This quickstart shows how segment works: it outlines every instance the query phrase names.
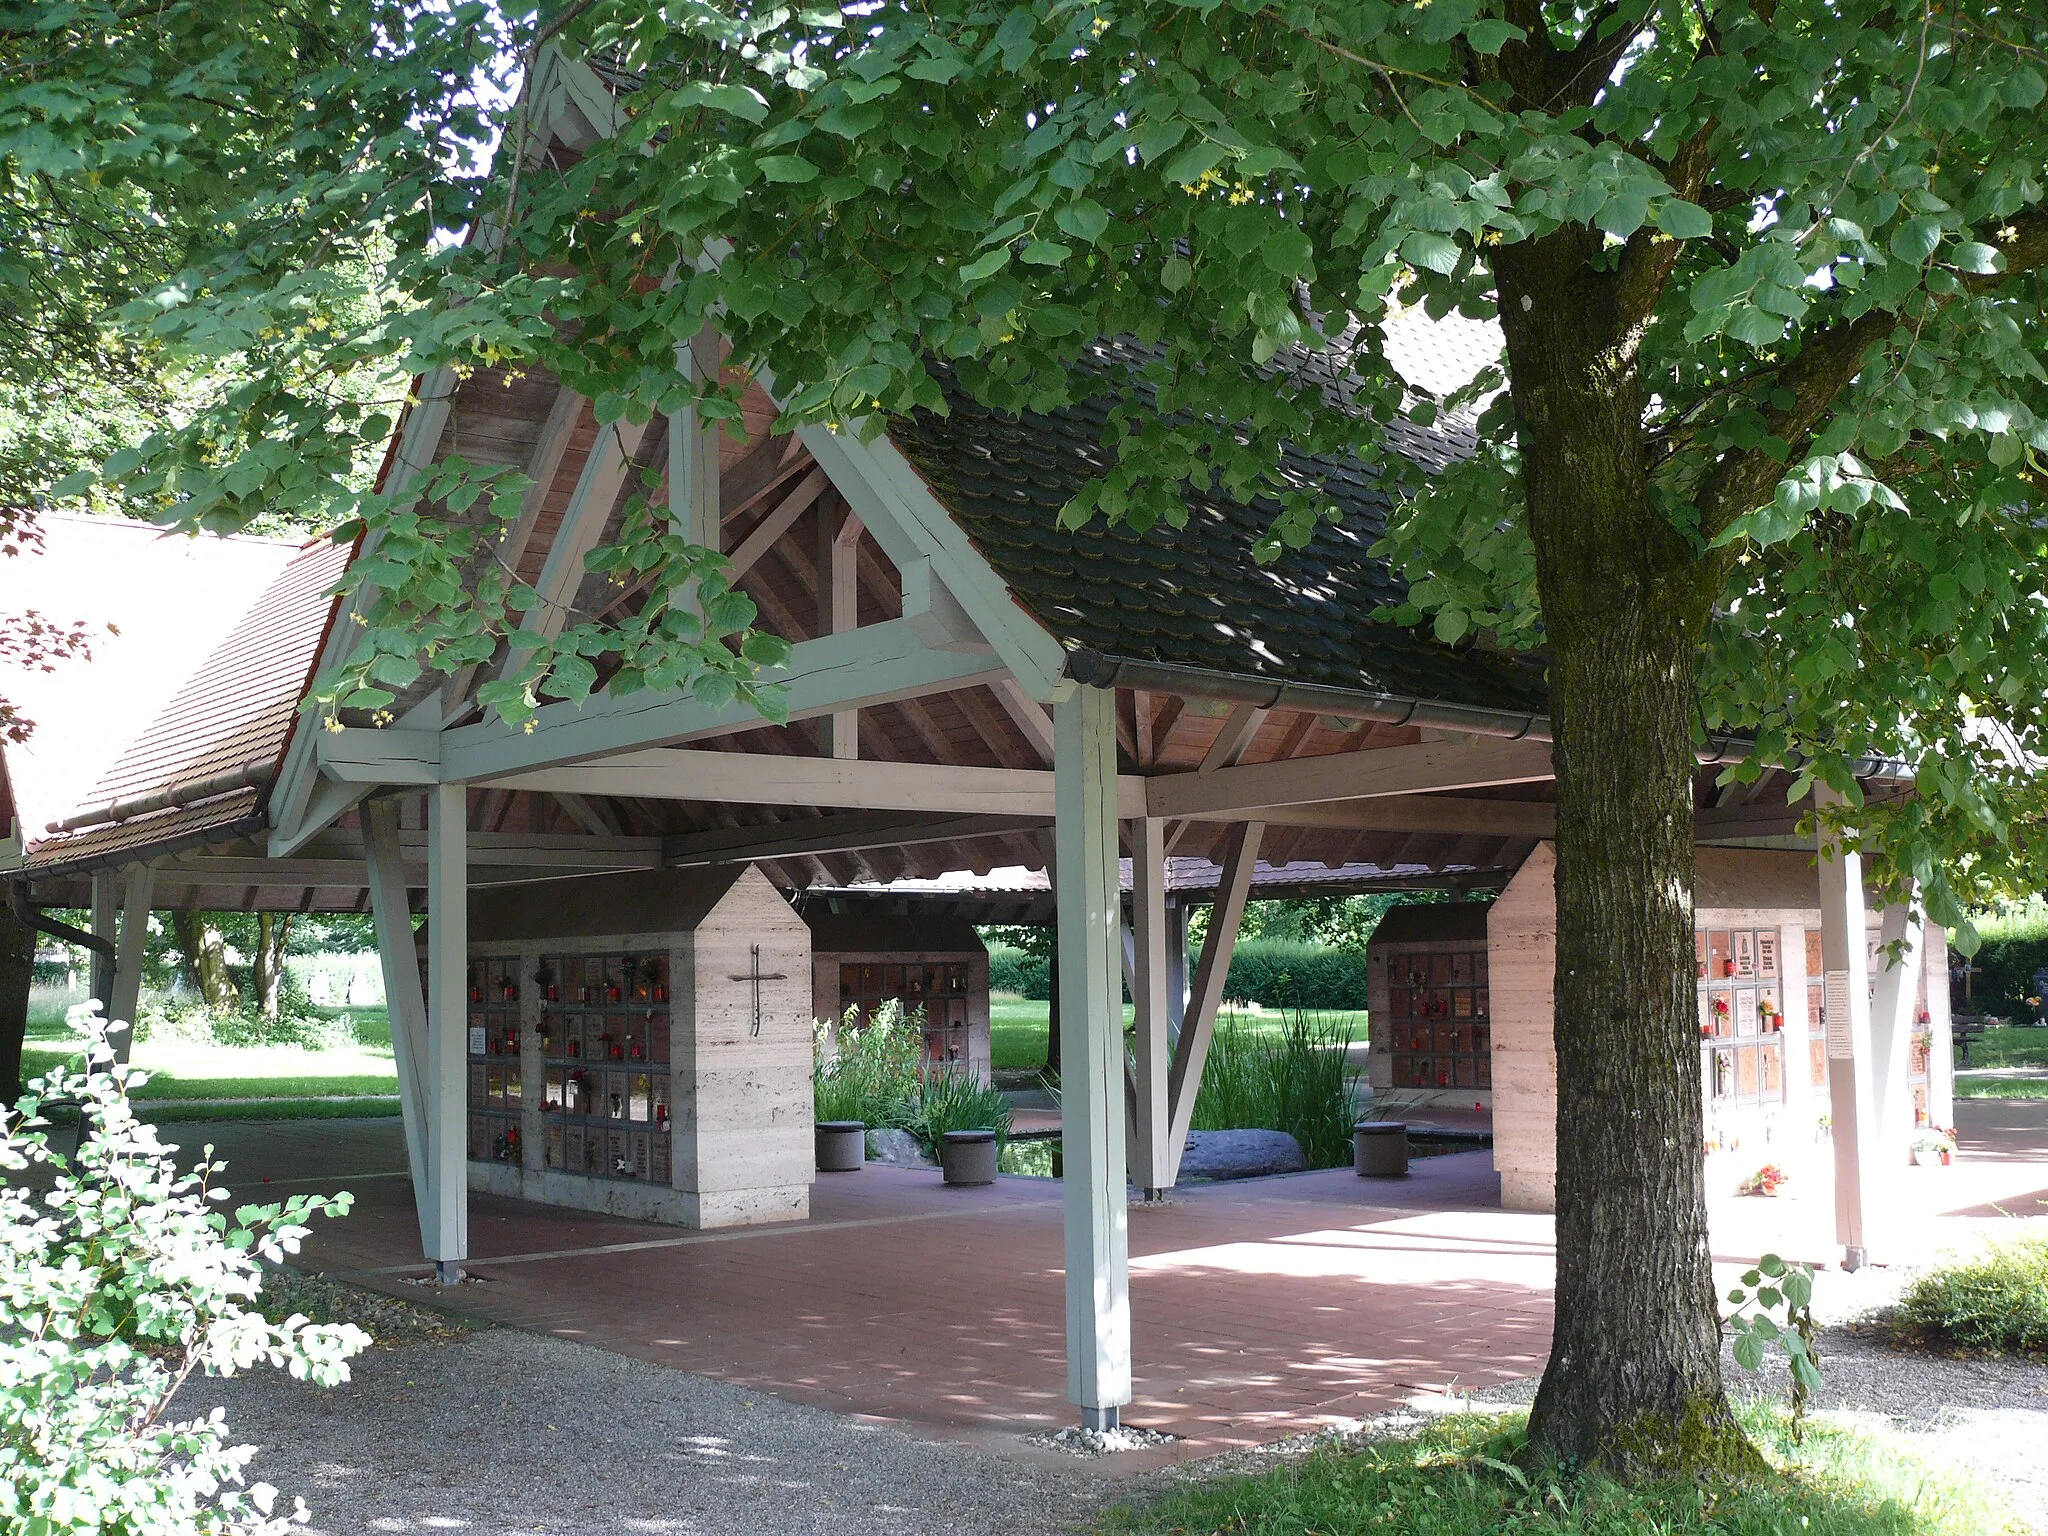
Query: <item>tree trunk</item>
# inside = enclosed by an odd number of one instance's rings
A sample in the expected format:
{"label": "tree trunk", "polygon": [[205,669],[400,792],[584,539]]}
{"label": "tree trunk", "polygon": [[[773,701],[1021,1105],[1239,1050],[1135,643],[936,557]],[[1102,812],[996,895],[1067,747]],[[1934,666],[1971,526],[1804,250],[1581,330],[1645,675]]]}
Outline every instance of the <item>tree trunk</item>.
{"label": "tree trunk", "polygon": [[202,914],[180,909],[171,913],[173,930],[179,947],[181,971],[187,986],[201,998],[211,1010],[230,1013],[239,1006],[239,991],[228,968],[224,939],[219,929]]}
{"label": "tree trunk", "polygon": [[10,1110],[22,1093],[22,1065],[37,937],[35,930],[19,921],[8,902],[0,901],[0,1110]]}
{"label": "tree trunk", "polygon": [[1530,1418],[1531,1449],[1539,1459],[1601,1465],[1623,1477],[1761,1466],[1726,1405],[1703,1189],[1703,1122],[1694,985],[1692,779],[1694,769],[1695,659],[1713,588],[1711,562],[1672,526],[1650,497],[1632,327],[1612,311],[1613,277],[1592,267],[1600,237],[1571,231],[1503,256],[1498,267],[1547,643],[1558,805],[1556,894],[1557,1278],[1552,1354]]}
{"label": "tree trunk", "polygon": [[276,1021],[280,1016],[286,945],[292,914],[258,913],[258,942],[253,968],[253,982],[258,1010],[265,1020]]}

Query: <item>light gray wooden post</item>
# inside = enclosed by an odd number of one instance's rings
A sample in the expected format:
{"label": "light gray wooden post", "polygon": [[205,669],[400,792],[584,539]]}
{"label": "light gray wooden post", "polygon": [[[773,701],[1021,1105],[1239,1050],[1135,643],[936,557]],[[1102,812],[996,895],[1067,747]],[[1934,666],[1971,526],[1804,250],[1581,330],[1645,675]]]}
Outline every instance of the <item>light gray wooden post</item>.
{"label": "light gray wooden post", "polygon": [[1954,1127],[1954,1070],[1949,959],[1944,929],[1931,924],[1927,926],[1925,968],[1929,1018],[1929,1058],[1927,1076],[1928,1114],[1932,1126],[1945,1129]]}
{"label": "light gray wooden post", "polygon": [[1171,1120],[1168,1092],[1172,1047],[1170,1032],[1173,982],[1168,958],[1173,929],[1168,920],[1165,896],[1165,822],[1157,818],[1143,818],[1131,822],[1132,892],[1132,990],[1135,1030],[1135,1108],[1132,1141],[1136,1154],[1130,1176],[1149,1201],[1159,1199],[1170,1182],[1168,1148]]}
{"label": "light gray wooden post", "polygon": [[[118,936],[117,875],[113,870],[94,872],[91,878],[91,931],[95,937],[104,940],[111,946],[116,945]],[[102,1019],[111,1020],[115,959],[112,952],[95,949],[89,953],[89,996],[99,1003]]]}
{"label": "light gray wooden post", "polygon": [[[1914,1118],[1909,1081],[1911,1044],[1924,951],[1924,918],[1916,917],[1908,905],[1888,905],[1883,914],[1877,972],[1871,1005],[1872,1077],[1876,1108],[1874,1153],[1881,1165],[1902,1166],[1908,1161]],[[1900,946],[1896,964],[1890,959],[1890,945]]]}
{"label": "light gray wooden post", "polygon": [[428,1253],[443,1284],[457,1283],[467,1251],[467,902],[466,791],[463,785],[439,784],[428,789],[428,983],[427,987],[429,1088],[430,1207]]}
{"label": "light gray wooden post", "polygon": [[1084,1427],[1115,1428],[1131,1392],[1125,1144],[1124,1056],[1121,1025],[1119,902],[1114,693],[1083,687],[1055,706],[1055,806],[1063,1129],[1066,1328],[1069,1398],[1080,1407]]}
{"label": "light gray wooden post", "polygon": [[106,1011],[111,1022],[118,1026],[109,1032],[109,1043],[117,1061],[124,1064],[130,1059],[134,1021],[139,1005],[155,870],[148,864],[136,864],[127,871],[123,890],[120,928]]}
{"label": "light gray wooden post", "polygon": [[1185,901],[1169,898],[1166,910],[1167,934],[1166,960],[1167,966],[1167,1012],[1171,1037],[1176,1041],[1185,1019],[1189,992],[1188,967],[1189,907]]}
{"label": "light gray wooden post", "polygon": [[428,1036],[426,1007],[399,842],[399,804],[394,798],[365,801],[361,811],[370,897],[385,988],[400,1095],[404,1136],[424,1254],[432,1257],[431,1140],[426,1090],[429,1074],[425,1058]]}
{"label": "light gray wooden post", "polygon": [[1169,1186],[1177,1178],[1237,938],[1255,872],[1258,849],[1263,837],[1264,824],[1256,820],[1235,824],[1228,835],[1223,866],[1188,1001],[1186,1018],[1175,1044],[1168,1087],[1171,1124],[1167,1145]]}
{"label": "light gray wooden post", "polygon": [[[1883,1172],[1877,1156],[1877,1113],[1871,1045],[1866,910],[1859,854],[1849,850],[1823,820],[1821,827],[1819,865],[1824,985],[1824,1021],[1835,1176],[1837,1237],[1844,1250],[1844,1269],[1857,1270],[1869,1262],[1868,1198],[1878,1187]],[[1824,786],[1816,786],[1816,802],[1822,808],[1840,804],[1840,797]]]}

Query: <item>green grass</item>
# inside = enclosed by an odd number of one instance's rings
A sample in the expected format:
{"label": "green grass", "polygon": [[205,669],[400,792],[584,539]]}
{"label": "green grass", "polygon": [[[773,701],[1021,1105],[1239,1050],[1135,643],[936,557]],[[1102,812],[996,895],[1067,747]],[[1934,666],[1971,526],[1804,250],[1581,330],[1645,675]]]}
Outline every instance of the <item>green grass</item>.
{"label": "green grass", "polygon": [[1901,1332],[1919,1341],[1962,1350],[2041,1354],[2048,1351],[2048,1236],[2036,1236],[1994,1246],[1977,1257],[1951,1262],[1917,1278],[1902,1299],[1895,1318]]}
{"label": "green grass", "polygon": [[1954,1093],[1957,1098],[1978,1099],[2048,1099],[2048,1077],[1987,1076],[1981,1077],[1959,1075],[1955,1081]]}
{"label": "green grass", "polygon": [[[1034,1001],[999,995],[992,997],[990,1009],[992,1065],[995,1070],[1033,1070],[1045,1066],[1050,1004],[1043,1000]],[[1249,1010],[1225,1009],[1222,1019],[1235,1019],[1252,1032],[1277,1037],[1284,1031],[1285,1015],[1276,1010]],[[1357,1044],[1362,1045],[1366,1037],[1366,1013],[1362,1010],[1321,1013],[1314,1017],[1335,1027],[1348,1028]],[[1133,1021],[1133,1009],[1126,1004],[1123,1017],[1127,1028]]]}
{"label": "green grass", "polygon": [[2048,1028],[2036,1027],[2002,1026],[1988,1029],[1970,1044],[1970,1067],[2048,1066]]}
{"label": "green grass", "polygon": [[271,1121],[396,1118],[402,1111],[396,1095],[387,1098],[325,1099],[272,1099],[225,1103],[187,1104],[174,1101],[150,1103],[137,1110],[140,1117],[156,1123],[207,1123],[229,1121]]}
{"label": "green grass", "polygon": [[1372,1532],[1408,1536],[1486,1536],[1506,1530],[1533,1536],[1831,1536],[1985,1536],[2019,1528],[1985,1491],[1916,1457],[1900,1435],[1827,1420],[1810,1426],[1803,1446],[1792,1447],[1779,1412],[1751,1407],[1744,1419],[1779,1471],[1738,1481],[1657,1484],[1626,1488],[1596,1477],[1525,1478],[1510,1461],[1522,1442],[1522,1417],[1456,1419],[1433,1426],[1414,1439],[1318,1450],[1271,1472],[1205,1481],[1146,1506],[1115,1510],[1097,1529],[1154,1536],[1362,1536]]}
{"label": "green grass", "polygon": [[[361,1045],[352,1049],[313,1051],[283,1046],[249,1047],[212,1046],[144,1040],[133,1047],[133,1064],[150,1073],[149,1080],[134,1091],[137,1101],[208,1099],[301,1099],[311,1097],[381,1095],[396,1093],[396,1072],[388,1046]],[[24,1076],[31,1079],[61,1065],[82,1068],[82,1058],[68,1033],[61,1048],[34,1046],[24,1050]]]}

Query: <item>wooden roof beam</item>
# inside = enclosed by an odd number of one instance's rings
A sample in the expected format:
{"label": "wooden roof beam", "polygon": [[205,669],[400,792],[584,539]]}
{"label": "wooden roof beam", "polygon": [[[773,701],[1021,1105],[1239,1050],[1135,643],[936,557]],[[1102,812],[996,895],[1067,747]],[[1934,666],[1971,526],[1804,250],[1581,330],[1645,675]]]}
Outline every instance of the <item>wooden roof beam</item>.
{"label": "wooden roof beam", "polygon": [[1192,817],[1219,812],[1548,781],[1554,778],[1549,743],[1489,740],[1469,743],[1432,742],[1377,750],[1342,753],[1155,777],[1147,780],[1147,814],[1162,817]]}
{"label": "wooden roof beam", "polygon": [[977,839],[1045,825],[1043,818],[986,816],[908,817],[901,813],[860,811],[676,836],[664,840],[664,863],[672,868],[785,859],[884,848],[909,847]]}
{"label": "wooden roof beam", "polygon": [[[601,761],[534,770],[485,781],[491,787],[740,804],[911,810],[1046,818],[1052,815],[1053,777],[1049,771],[798,757],[688,749],[654,749],[615,756]],[[1119,780],[1119,815],[1129,817],[1145,814],[1145,781],[1127,776]]]}

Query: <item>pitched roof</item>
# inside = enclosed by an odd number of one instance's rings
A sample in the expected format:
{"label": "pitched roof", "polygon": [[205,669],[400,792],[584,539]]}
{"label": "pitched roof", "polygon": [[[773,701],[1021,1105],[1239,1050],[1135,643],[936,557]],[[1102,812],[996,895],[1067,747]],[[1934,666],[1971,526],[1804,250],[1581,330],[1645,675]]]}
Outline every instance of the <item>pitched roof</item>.
{"label": "pitched roof", "polygon": [[[1284,473],[1303,485],[1321,484],[1344,515],[1340,524],[1320,524],[1305,547],[1262,567],[1251,556],[1278,507],[1190,492],[1186,527],[1137,531],[1096,521],[1078,532],[1060,526],[1059,511],[1088,480],[1111,467],[1103,433],[1111,403],[1099,398],[1045,413],[1004,414],[978,405],[947,378],[950,416],[924,412],[892,422],[889,434],[1015,596],[1066,649],[1276,683],[1306,684],[1539,715],[1547,704],[1539,661],[1437,642],[1429,634],[1375,621],[1375,609],[1402,598],[1406,586],[1371,549],[1384,533],[1391,502],[1374,471],[1356,460],[1288,453]],[[1454,430],[1402,444],[1424,463],[1446,461],[1465,446]]]}
{"label": "pitched roof", "polygon": [[106,858],[125,851],[219,836],[256,818],[289,736],[332,606],[331,589],[346,567],[351,549],[324,541],[299,549],[245,608],[240,601],[249,588],[215,588],[208,596],[230,613],[241,607],[241,619],[158,711],[149,725],[100,776],[81,804],[91,809],[171,791],[171,795],[238,776],[244,781],[177,804],[54,834],[32,828],[25,866],[35,872]]}
{"label": "pitched roof", "polygon": [[263,538],[170,536],[154,526],[122,518],[49,515],[38,518],[42,545],[0,562],[0,612],[37,611],[54,623],[83,625],[91,656],[57,661],[49,671],[10,668],[3,691],[36,725],[27,742],[4,749],[22,834],[40,837],[44,825],[90,803],[93,788],[119,754],[234,625],[249,595],[273,580],[298,551],[292,542]]}

